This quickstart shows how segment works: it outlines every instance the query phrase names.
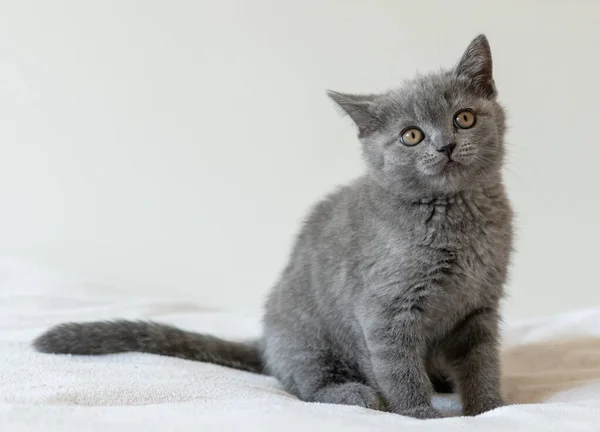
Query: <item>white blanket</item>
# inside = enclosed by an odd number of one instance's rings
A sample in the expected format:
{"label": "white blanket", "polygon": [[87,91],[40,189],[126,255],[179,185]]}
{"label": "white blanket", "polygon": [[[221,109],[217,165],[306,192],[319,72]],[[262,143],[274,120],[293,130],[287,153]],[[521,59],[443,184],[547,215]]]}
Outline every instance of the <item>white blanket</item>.
{"label": "white blanket", "polygon": [[[306,403],[285,392],[275,379],[208,364],[139,353],[77,357],[40,354],[31,350],[30,341],[49,326],[64,321],[106,319],[121,317],[151,319],[235,339],[245,338],[259,334],[259,320],[255,317],[212,312],[192,304],[168,300],[139,298],[102,287],[75,283],[9,260],[0,260],[0,430],[9,432],[28,431],[198,431],[217,430],[311,432],[319,430],[370,431],[439,430],[452,431],[486,430],[517,431],[543,431],[600,430],[600,308],[512,326],[505,330],[505,349],[503,354],[505,394],[514,404],[473,418],[459,417],[422,421],[356,407]],[[456,414],[459,405],[455,398],[436,397],[434,403],[450,415]]]}

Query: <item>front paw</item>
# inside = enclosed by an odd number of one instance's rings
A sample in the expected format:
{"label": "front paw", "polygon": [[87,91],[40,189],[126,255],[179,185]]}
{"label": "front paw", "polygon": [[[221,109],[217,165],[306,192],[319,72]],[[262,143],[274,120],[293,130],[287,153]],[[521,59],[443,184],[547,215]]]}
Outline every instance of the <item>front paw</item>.
{"label": "front paw", "polygon": [[466,403],[464,407],[464,416],[475,416],[495,409],[503,406],[508,405],[501,399],[497,399],[487,399],[476,401],[470,403]]}
{"label": "front paw", "polygon": [[442,414],[431,406],[419,406],[407,410],[403,410],[397,413],[399,414],[411,417],[418,419],[429,419],[442,418]]}

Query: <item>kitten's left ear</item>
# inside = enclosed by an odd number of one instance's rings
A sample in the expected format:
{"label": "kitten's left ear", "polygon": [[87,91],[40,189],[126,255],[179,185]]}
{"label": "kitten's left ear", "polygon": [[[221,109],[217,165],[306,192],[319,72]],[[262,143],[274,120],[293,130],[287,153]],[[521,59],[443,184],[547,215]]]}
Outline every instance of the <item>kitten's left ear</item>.
{"label": "kitten's left ear", "polygon": [[342,109],[345,114],[349,115],[357,126],[359,131],[359,137],[365,136],[379,128],[382,124],[376,113],[374,101],[377,95],[357,95],[345,94],[329,90],[326,92],[330,98]]}
{"label": "kitten's left ear", "polygon": [[492,74],[492,59],[490,45],[485,35],[481,34],[472,41],[462,57],[455,70],[457,75],[465,77],[469,79],[473,88],[483,97],[494,98],[497,94]]}

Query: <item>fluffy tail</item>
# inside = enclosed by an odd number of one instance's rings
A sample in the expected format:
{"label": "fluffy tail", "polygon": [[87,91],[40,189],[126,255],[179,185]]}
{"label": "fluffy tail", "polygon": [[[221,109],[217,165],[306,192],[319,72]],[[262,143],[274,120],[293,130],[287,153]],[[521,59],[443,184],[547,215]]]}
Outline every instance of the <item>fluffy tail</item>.
{"label": "fluffy tail", "polygon": [[257,373],[263,373],[263,367],[259,349],[256,343],[248,344],[226,341],[213,336],[185,331],[172,326],[152,322],[119,320],[113,321],[60,324],[39,336],[34,342],[34,346],[39,352],[84,355],[96,355],[127,352],[142,352],[176,357],[186,359],[211,363]]}

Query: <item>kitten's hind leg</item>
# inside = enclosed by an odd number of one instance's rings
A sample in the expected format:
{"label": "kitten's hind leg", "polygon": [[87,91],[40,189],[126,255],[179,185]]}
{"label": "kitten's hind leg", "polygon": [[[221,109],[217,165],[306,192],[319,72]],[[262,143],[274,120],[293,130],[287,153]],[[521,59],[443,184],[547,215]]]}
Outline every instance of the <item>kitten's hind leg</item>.
{"label": "kitten's hind leg", "polygon": [[[304,401],[358,406],[371,409],[386,410],[383,400],[379,393],[368,385],[366,377],[359,371],[359,367],[350,360],[345,361],[341,359],[341,353],[332,352],[330,344],[317,338],[309,340],[299,340],[298,333],[293,337],[279,329],[277,333],[267,326],[266,336],[264,340],[263,353],[268,369],[268,373],[279,379],[287,390],[294,394]],[[306,334],[312,335],[319,334],[307,332]]]}

